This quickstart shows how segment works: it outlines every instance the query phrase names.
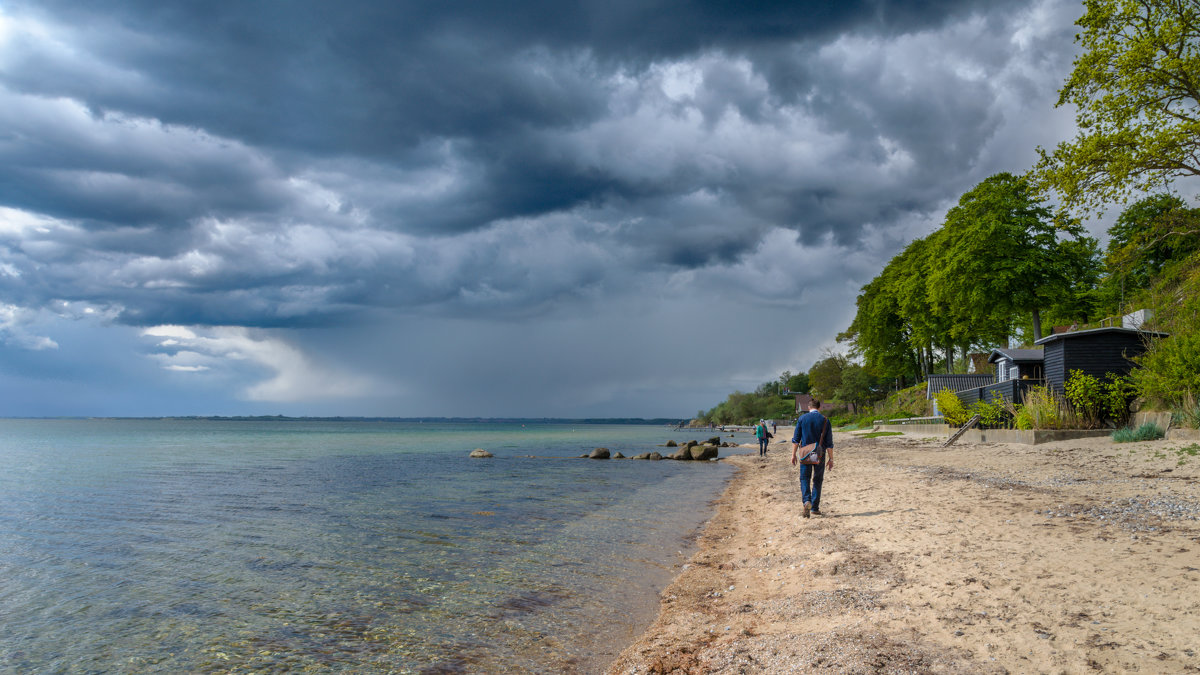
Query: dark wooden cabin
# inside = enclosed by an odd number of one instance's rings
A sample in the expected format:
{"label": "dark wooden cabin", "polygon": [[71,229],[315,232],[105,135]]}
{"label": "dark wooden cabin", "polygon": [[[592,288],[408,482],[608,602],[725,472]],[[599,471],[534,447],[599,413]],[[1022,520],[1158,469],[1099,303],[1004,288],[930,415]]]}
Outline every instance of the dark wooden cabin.
{"label": "dark wooden cabin", "polygon": [[996,382],[1003,382],[1016,379],[1023,379],[1042,380],[1044,376],[1044,355],[1041,349],[1029,349],[997,348],[992,350],[988,360],[996,366]]}
{"label": "dark wooden cabin", "polygon": [[1040,339],[1034,343],[1043,347],[1043,364],[1047,387],[1061,397],[1064,393],[1064,384],[1074,369],[1102,379],[1108,373],[1120,375],[1128,374],[1135,365],[1131,359],[1143,353],[1151,340],[1167,337],[1165,333],[1113,327],[1058,333]]}

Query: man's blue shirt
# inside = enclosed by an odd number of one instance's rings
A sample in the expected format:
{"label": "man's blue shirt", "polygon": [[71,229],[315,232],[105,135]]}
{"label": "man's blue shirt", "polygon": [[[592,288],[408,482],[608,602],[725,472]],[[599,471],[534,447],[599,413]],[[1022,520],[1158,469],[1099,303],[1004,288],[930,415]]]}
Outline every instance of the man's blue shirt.
{"label": "man's blue shirt", "polygon": [[824,429],[824,435],[819,445],[823,448],[828,449],[833,447],[832,434],[831,428],[826,426],[826,419],[819,411],[811,410],[799,418],[793,435],[792,442],[803,446],[813,442],[822,435]]}

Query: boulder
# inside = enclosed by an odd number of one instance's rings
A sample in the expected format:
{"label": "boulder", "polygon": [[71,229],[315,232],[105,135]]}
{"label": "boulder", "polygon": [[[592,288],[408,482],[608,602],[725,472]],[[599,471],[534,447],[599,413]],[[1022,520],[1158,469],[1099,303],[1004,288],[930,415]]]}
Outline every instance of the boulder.
{"label": "boulder", "polygon": [[712,437],[706,441],[707,444],[717,446],[722,442],[719,436],[717,437]]}
{"label": "boulder", "polygon": [[622,454],[623,453],[617,452],[612,455],[613,460],[614,459],[622,459],[626,457]]}
{"label": "boulder", "polygon": [[684,447],[689,448],[699,445],[698,441],[692,440],[691,440],[686,443]]}
{"label": "boulder", "polygon": [[472,458],[490,458],[494,456],[493,454],[481,448],[477,448],[472,450],[469,456]]}
{"label": "boulder", "polygon": [[668,440],[665,445],[665,447],[677,447],[677,443],[673,440]]}
{"label": "boulder", "polygon": [[648,459],[656,461],[664,459],[660,453],[656,452],[650,452],[648,458]]}
{"label": "boulder", "polygon": [[668,459],[677,460],[692,460],[691,449],[692,445],[681,449],[675,453],[667,456]]}
{"label": "boulder", "polygon": [[588,458],[593,459],[610,459],[610,453],[609,449],[605,448],[595,448],[588,456]]}
{"label": "boulder", "polygon": [[703,461],[717,458],[719,454],[718,446],[705,444],[707,445],[697,446],[690,449],[690,459],[699,461]]}
{"label": "boulder", "polygon": [[650,459],[651,453],[643,453],[632,457],[632,459],[639,460],[646,460]]}

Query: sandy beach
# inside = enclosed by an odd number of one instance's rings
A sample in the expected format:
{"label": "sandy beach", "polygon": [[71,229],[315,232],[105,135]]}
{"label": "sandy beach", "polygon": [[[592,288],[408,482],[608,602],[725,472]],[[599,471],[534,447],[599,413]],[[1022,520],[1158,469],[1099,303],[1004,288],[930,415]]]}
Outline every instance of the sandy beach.
{"label": "sandy beach", "polygon": [[1039,673],[1132,672],[1177,673],[1200,671],[1200,477],[1200,445],[1186,440],[1115,444],[1106,438],[1041,444],[958,444],[942,449],[942,440],[911,435],[868,439],[836,433],[836,469],[826,474],[821,515],[804,520],[788,443],[775,442],[764,460],[753,447],[726,460],[739,468],[699,538],[699,549],[661,596],[661,611],[651,627],[610,666],[609,673],[788,673],[816,671],[859,673]]}

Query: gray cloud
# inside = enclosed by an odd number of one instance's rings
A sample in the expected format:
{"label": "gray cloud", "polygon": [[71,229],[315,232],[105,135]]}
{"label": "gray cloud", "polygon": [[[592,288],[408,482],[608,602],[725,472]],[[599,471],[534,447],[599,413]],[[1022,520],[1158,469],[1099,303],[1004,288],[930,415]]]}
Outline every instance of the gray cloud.
{"label": "gray cloud", "polygon": [[[406,3],[155,3],[7,2],[0,17],[0,302],[12,309],[7,344],[21,348],[58,338],[15,319],[79,302],[98,311],[62,321],[271,329],[301,348],[332,350],[331,328],[347,345],[378,328],[416,321],[472,321],[487,326],[619,315],[618,308],[656,297],[629,330],[647,345],[657,344],[656,312],[754,306],[796,309],[822,294],[844,303],[904,241],[927,232],[958,195],[991,173],[1025,169],[1035,145],[1052,143],[1063,127],[1050,106],[1073,53],[1071,23],[1080,8],[1067,0],[897,3],[867,0],[845,3],[478,3],[463,7]],[[700,360],[729,359],[728,374],[764,369],[706,342],[677,352]],[[562,333],[564,365],[599,347],[580,329]],[[617,390],[614,362],[629,359],[598,350],[596,390]],[[844,325],[807,329],[805,358]],[[529,355],[506,329],[500,350],[526,366]],[[216,382],[222,369],[175,363],[180,371]],[[425,374],[397,370],[396,379],[418,381]],[[441,365],[464,361],[449,346]],[[834,256],[808,260],[811,250]]]}

